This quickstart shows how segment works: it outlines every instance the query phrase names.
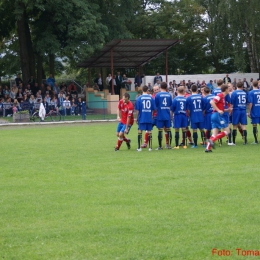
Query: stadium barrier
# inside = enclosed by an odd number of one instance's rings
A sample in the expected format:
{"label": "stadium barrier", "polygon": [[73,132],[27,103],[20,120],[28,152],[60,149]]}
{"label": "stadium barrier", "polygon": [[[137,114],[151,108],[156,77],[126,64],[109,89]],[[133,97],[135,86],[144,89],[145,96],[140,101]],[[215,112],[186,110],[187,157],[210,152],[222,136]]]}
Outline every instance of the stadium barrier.
{"label": "stadium barrier", "polygon": [[[61,114],[60,121],[71,121],[92,120],[116,120],[116,113],[118,102],[118,100],[112,101],[105,100],[103,101],[88,101],[86,104],[86,114],[82,114],[79,108],[75,108],[75,109],[65,113],[65,108],[54,108]],[[13,103],[4,104],[6,103],[0,105],[0,124],[5,124],[20,123],[29,122],[34,123],[40,121],[40,118],[36,118],[34,122],[32,117],[34,113],[39,110],[40,103],[36,103],[32,106],[28,104],[24,105],[21,102],[20,108],[18,108],[16,113],[13,113]],[[45,122],[49,122],[53,121],[51,117],[47,116],[45,119]],[[136,100],[131,100],[134,105]],[[53,111],[53,107],[49,109]],[[83,116],[86,115],[86,117]]]}

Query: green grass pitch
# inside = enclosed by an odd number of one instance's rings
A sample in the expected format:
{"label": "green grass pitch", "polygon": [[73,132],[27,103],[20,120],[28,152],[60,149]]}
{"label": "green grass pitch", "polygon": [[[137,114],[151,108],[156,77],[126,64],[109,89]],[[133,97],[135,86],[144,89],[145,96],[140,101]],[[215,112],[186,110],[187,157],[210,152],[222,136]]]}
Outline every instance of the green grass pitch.
{"label": "green grass pitch", "polygon": [[[0,259],[33,259],[95,259],[100,260],[121,259],[133,260],[150,259],[154,260],[173,259],[219,259],[218,254],[212,255],[212,249],[225,250],[232,255],[225,259],[251,259],[255,257],[238,255],[237,250],[260,250],[259,220],[260,210],[260,194],[259,145],[242,145],[242,139],[238,133],[237,146],[229,147],[224,143],[210,154],[204,153],[204,148],[154,151],[150,152],[146,149],[141,152],[136,152],[137,144],[137,129],[135,124],[129,135],[132,141],[132,147],[129,151],[124,143],[119,152],[114,152],[116,141],[115,131],[117,123],[93,123],[61,125],[46,125],[23,127],[1,127],[0,188]],[[153,133],[153,148],[157,148],[157,129]],[[252,128],[248,127],[248,141],[253,143]]]}

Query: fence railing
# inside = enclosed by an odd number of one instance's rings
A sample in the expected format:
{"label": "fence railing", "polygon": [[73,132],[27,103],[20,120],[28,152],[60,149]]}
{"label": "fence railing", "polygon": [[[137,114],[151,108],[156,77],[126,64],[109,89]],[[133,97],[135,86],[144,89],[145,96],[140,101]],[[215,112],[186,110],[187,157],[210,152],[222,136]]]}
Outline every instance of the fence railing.
{"label": "fence railing", "polygon": [[[59,121],[70,121],[93,120],[116,120],[116,113],[118,101],[109,101],[103,100],[105,101],[95,101],[86,103],[86,113],[78,106],[73,107],[75,108],[67,109],[62,106],[58,107],[58,106],[49,105],[48,110],[47,108],[47,113],[52,110],[58,111],[61,116]],[[32,117],[35,111],[39,111],[40,103],[36,103],[32,104],[28,103],[22,103],[16,108],[18,110],[14,113],[13,103],[6,103],[0,104],[0,124],[26,122],[26,121],[33,123]],[[48,116],[44,121],[47,122],[57,121]],[[29,117],[24,118],[24,116],[19,116],[26,113],[28,110]],[[35,122],[40,121],[40,117],[38,121],[36,118]],[[15,119],[14,118],[14,114],[16,114]],[[136,101],[132,101],[133,104]]]}

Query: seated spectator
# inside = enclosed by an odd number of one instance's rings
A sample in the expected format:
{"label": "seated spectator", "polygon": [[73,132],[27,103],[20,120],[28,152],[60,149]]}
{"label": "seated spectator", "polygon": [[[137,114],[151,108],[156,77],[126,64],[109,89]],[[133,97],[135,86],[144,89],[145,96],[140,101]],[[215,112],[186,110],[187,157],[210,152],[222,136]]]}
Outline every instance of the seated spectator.
{"label": "seated spectator", "polygon": [[0,115],[3,116],[3,107],[4,99],[2,98],[0,98]]}
{"label": "seated spectator", "polygon": [[49,103],[49,109],[52,110],[57,111],[57,113],[59,109],[58,108],[58,102],[55,95],[53,95]]}
{"label": "seated spectator", "polygon": [[15,92],[14,87],[12,87],[9,95],[11,99],[12,103],[14,100],[15,98],[16,100],[16,97],[17,93]]}
{"label": "seated spectator", "polygon": [[34,106],[36,101],[34,95],[31,95],[29,99],[30,107],[30,111],[29,111],[31,115],[35,112],[35,110]]}
{"label": "seated spectator", "polygon": [[58,83],[55,83],[53,89],[52,87],[52,91],[53,91],[55,95],[59,95],[58,94],[60,90],[59,85],[58,87]]}
{"label": "seated spectator", "polygon": [[13,106],[12,108],[13,114],[18,113],[16,112],[21,111],[21,108],[19,103],[17,99],[14,99]]}
{"label": "seated spectator", "polygon": [[48,94],[46,90],[46,96],[45,96],[47,104],[48,103],[50,103],[51,97],[50,99],[50,95],[49,92]]}
{"label": "seated spectator", "polygon": [[7,85],[5,85],[3,91],[3,95],[9,95],[10,93],[10,91]]}
{"label": "seated spectator", "polygon": [[0,85],[0,98],[4,97],[3,96],[3,89],[1,83]]}
{"label": "seated spectator", "polygon": [[17,94],[17,98],[18,102],[21,102],[23,100],[23,96],[24,96],[22,92],[22,89],[19,89]]}
{"label": "seated spectator", "polygon": [[35,111],[39,110],[40,106],[41,102],[42,104],[42,99],[40,98],[36,98],[36,100],[34,104],[34,111]]}
{"label": "seated spectator", "polygon": [[71,115],[71,103],[69,99],[69,98],[68,94],[63,102],[63,106],[65,114],[65,117],[67,115]]}
{"label": "seated spectator", "polygon": [[63,88],[63,92],[65,90],[66,92],[67,86],[63,81],[60,85],[60,87],[59,87],[61,91]]}
{"label": "seated spectator", "polygon": [[3,115],[6,116],[11,116],[13,112],[12,110],[12,106],[11,99],[9,96],[7,99],[3,104]]}
{"label": "seated spectator", "polygon": [[77,114],[77,103],[76,105],[75,100],[76,99],[72,98],[71,103],[71,114],[73,115]]}
{"label": "seated spectator", "polygon": [[23,99],[20,103],[21,107],[21,110],[25,111],[23,110],[28,110],[30,113],[30,104],[29,99],[27,95],[25,95],[24,94]]}
{"label": "seated spectator", "polygon": [[35,99],[36,97],[36,100],[40,100],[41,103],[42,101],[42,96],[40,90],[37,92]]}
{"label": "seated spectator", "polygon": [[67,90],[72,94],[76,94],[77,96],[77,90],[76,86],[74,82],[70,82],[72,83],[68,86]]}

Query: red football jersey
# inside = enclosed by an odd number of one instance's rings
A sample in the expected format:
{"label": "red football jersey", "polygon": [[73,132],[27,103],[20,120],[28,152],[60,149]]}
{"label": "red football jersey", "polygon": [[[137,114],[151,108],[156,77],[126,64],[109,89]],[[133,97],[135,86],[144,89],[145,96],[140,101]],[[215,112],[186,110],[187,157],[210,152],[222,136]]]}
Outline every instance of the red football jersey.
{"label": "red football jersey", "polygon": [[119,121],[123,124],[126,124],[127,122],[127,118],[130,117],[130,120],[129,125],[133,125],[134,121],[134,118],[133,113],[134,109],[133,105],[131,101],[128,101],[128,103],[124,103],[124,101],[125,100],[121,99],[118,104],[118,108],[121,112],[121,121]]}
{"label": "red football jersey", "polygon": [[[220,94],[216,94],[218,95],[214,97],[213,100],[214,101],[216,105],[219,110],[224,111],[225,103],[225,97],[223,93],[218,93]],[[215,109],[214,112],[216,112]]]}

